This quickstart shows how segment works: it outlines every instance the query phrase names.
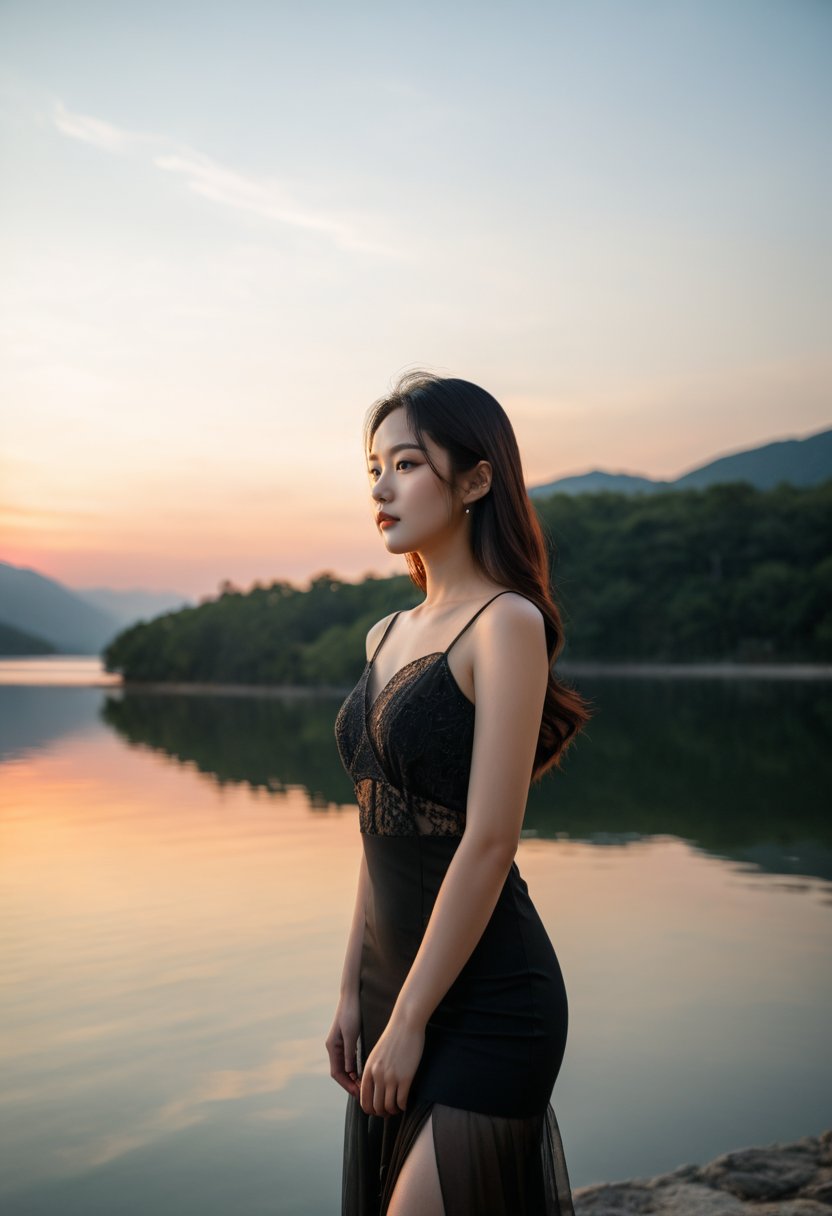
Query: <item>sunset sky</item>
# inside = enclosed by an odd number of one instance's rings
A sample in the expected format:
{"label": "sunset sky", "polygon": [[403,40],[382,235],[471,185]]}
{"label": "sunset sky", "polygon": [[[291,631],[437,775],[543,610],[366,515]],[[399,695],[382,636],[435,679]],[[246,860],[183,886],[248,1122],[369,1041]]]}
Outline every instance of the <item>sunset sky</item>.
{"label": "sunset sky", "polygon": [[406,569],[402,558],[389,558],[373,524],[360,436],[365,411],[403,369],[418,366],[479,382],[499,399],[515,425],[528,485],[598,468],[669,479],[721,454],[830,426],[832,278],[832,158],[830,152],[832,5],[821,0],[551,0],[545,3],[224,3],[5,0],[0,6],[0,131],[2,138],[0,321],[0,557],[79,587],[170,589],[195,597],[214,592],[221,579],[306,581],[326,568],[348,579]]}

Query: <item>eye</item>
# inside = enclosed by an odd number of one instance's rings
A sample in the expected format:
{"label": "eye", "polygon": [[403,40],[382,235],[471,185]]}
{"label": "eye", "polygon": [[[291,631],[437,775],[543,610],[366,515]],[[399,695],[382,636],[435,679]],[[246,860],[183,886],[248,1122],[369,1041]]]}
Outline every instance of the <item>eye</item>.
{"label": "eye", "polygon": [[[415,468],[415,462],[406,459],[402,459],[396,463],[396,469],[402,465],[413,465]],[[369,476],[372,477],[373,474],[379,471],[376,467],[371,467],[368,471]]]}

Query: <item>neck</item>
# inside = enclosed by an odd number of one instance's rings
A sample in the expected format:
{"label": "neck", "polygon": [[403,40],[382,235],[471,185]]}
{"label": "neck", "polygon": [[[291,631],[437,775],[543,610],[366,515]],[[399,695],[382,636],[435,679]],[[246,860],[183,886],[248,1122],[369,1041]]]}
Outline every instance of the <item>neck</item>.
{"label": "neck", "polygon": [[467,536],[461,529],[459,535],[444,542],[439,542],[427,549],[419,549],[419,555],[425,570],[426,580],[425,598],[419,608],[431,612],[478,599],[497,586],[474,562]]}

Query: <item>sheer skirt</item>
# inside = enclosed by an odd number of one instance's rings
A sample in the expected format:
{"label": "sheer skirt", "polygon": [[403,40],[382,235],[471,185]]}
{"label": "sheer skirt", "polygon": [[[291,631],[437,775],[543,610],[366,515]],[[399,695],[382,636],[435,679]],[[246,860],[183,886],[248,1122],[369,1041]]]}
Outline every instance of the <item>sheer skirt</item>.
{"label": "sheer skirt", "polygon": [[551,1102],[542,1115],[523,1118],[500,1117],[464,1110],[437,1102],[418,1102],[400,1114],[386,1116],[366,1115],[356,1097],[347,1098],[342,1187],[342,1216],[385,1216],[399,1173],[426,1120],[433,1111],[433,1138],[438,1173],[446,1216],[570,1216],[574,1216],[571,1190],[560,1132]]}

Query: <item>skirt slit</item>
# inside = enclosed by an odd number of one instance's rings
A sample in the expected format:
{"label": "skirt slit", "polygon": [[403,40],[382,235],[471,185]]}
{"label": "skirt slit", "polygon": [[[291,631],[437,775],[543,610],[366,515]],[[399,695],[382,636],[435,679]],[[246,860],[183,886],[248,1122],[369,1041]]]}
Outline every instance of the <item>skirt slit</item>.
{"label": "skirt slit", "polygon": [[427,1118],[433,1111],[433,1140],[445,1211],[450,1216],[469,1212],[482,1216],[574,1216],[571,1190],[560,1132],[551,1101],[542,1115],[515,1118],[483,1114],[432,1101],[416,1102],[400,1114],[389,1116],[365,1115],[355,1097],[349,1096],[346,1116],[342,1216],[385,1216],[400,1171]]}

